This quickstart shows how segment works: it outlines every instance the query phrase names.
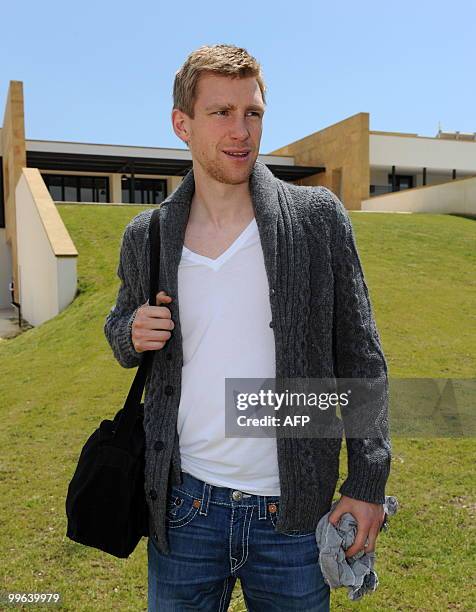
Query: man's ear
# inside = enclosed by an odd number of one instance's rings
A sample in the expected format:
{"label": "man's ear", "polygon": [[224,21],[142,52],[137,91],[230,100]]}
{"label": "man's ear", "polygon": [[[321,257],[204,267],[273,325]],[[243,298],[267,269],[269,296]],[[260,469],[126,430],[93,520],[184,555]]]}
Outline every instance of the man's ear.
{"label": "man's ear", "polygon": [[171,115],[172,125],[174,131],[177,136],[188,146],[189,136],[189,128],[186,114],[178,109],[174,108]]}

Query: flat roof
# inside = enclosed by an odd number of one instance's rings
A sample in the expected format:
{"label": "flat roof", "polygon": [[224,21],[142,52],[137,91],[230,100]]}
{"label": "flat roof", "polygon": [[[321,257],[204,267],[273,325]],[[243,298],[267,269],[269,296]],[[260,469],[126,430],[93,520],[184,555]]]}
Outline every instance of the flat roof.
{"label": "flat roof", "polygon": [[[188,149],[112,145],[60,141],[26,140],[27,166],[45,170],[54,170],[113,173],[153,174],[184,176],[192,166],[192,156]],[[287,181],[297,180],[325,171],[323,166],[296,166],[292,156],[268,155],[258,155],[259,160],[266,164],[277,177]]]}
{"label": "flat roof", "polygon": [[392,132],[373,130],[369,130],[369,134],[372,135],[393,136],[410,138],[431,139],[436,141],[447,140],[462,142],[472,142],[476,141],[476,133],[454,132],[440,132],[435,136],[422,136],[415,133]]}

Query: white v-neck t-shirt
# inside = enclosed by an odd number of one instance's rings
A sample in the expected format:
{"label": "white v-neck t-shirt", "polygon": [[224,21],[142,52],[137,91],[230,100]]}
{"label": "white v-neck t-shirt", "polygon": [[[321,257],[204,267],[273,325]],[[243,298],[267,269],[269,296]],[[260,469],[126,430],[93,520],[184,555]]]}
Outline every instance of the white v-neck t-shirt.
{"label": "white v-neck t-shirt", "polygon": [[225,438],[225,378],[275,378],[275,353],[274,334],[268,323],[272,320],[268,283],[256,218],[248,226],[225,252],[215,260],[193,252],[184,246],[178,272],[178,296],[183,345],[182,385],[177,424],[179,439],[182,470],[209,483],[261,495],[280,495],[276,440],[274,437],[248,438]]}

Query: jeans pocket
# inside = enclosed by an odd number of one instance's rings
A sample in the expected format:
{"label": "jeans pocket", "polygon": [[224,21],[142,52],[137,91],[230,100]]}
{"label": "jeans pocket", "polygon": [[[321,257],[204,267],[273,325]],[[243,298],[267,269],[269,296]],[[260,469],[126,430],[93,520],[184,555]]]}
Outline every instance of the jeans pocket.
{"label": "jeans pocket", "polygon": [[170,528],[177,528],[182,527],[190,523],[196,516],[200,508],[201,504],[200,500],[193,497],[179,490],[172,490],[167,499],[167,502],[165,518],[166,526]]}
{"label": "jeans pocket", "polygon": [[[276,531],[277,522],[279,515],[279,502],[275,501],[277,502],[268,503],[268,514],[270,518],[272,524]],[[285,532],[278,532],[282,535],[290,537],[307,537],[315,534],[315,531],[305,532],[298,530],[292,530]]]}

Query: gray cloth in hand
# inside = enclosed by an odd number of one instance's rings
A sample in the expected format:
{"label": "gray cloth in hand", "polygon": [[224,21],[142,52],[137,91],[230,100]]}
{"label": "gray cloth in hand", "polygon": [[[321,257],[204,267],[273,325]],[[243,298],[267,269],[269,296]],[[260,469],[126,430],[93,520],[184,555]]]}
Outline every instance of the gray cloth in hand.
{"label": "gray cloth in hand", "polygon": [[[375,552],[368,552],[360,551],[351,557],[345,558],[345,552],[354,542],[357,532],[357,521],[351,513],[345,513],[341,516],[337,528],[329,522],[329,517],[339,500],[337,500],[331,505],[331,510],[320,519],[316,529],[316,539],[319,549],[319,563],[325,582],[332,588],[348,586],[348,596],[350,600],[357,600],[367,593],[375,591],[378,585],[378,577],[374,569],[376,556]],[[385,501],[383,505],[385,512],[385,518],[381,529],[388,529],[387,516],[397,513],[398,501],[394,496],[385,496]]]}

